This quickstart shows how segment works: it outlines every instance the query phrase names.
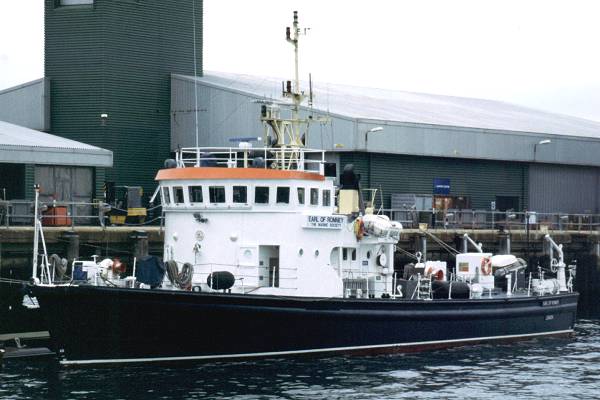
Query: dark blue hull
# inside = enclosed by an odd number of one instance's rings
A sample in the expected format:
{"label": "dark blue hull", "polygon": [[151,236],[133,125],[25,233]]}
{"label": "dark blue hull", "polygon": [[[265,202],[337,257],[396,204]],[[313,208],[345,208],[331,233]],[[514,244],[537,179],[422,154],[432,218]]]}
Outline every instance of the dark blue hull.
{"label": "dark blue hull", "polygon": [[198,293],[154,290],[121,289],[104,287],[71,286],[48,288],[35,286],[34,291],[49,326],[54,349],[65,364],[158,361],[258,357],[295,354],[341,352],[383,352],[410,351],[488,341],[509,340],[548,335],[563,335],[571,333],[575,322],[578,293],[539,297],[500,299],[413,301],[387,299],[371,300],[310,298]]}

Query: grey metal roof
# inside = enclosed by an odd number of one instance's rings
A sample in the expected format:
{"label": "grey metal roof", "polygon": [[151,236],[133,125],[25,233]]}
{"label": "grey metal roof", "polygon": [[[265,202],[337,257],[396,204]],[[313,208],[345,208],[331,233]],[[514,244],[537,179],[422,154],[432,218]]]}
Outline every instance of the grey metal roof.
{"label": "grey metal roof", "polygon": [[[343,116],[358,119],[381,120],[385,121],[511,131],[600,138],[600,123],[580,118],[547,112],[499,101],[409,92],[313,82],[314,108]],[[282,101],[281,92],[281,79],[276,78],[217,72],[206,72],[204,76],[197,78],[200,83]],[[308,85],[304,82],[302,85],[307,91]]]}
{"label": "grey metal roof", "polygon": [[27,128],[6,122],[0,120],[0,162],[65,165],[112,167],[112,152],[98,147]]}

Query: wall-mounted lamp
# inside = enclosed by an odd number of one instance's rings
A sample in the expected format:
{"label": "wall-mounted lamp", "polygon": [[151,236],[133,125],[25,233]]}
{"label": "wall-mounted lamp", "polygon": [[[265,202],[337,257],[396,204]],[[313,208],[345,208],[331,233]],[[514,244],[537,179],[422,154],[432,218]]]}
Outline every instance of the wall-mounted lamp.
{"label": "wall-mounted lamp", "polygon": [[544,139],[546,140],[542,140],[537,143],[534,144],[533,161],[536,161],[536,156],[537,146],[539,145],[543,145],[552,143],[553,142],[549,139]]}
{"label": "wall-mounted lamp", "polygon": [[369,149],[368,148],[368,137],[369,133],[374,133],[383,131],[384,129],[383,127],[379,126],[380,127],[375,127],[370,129],[365,132],[365,150]]}

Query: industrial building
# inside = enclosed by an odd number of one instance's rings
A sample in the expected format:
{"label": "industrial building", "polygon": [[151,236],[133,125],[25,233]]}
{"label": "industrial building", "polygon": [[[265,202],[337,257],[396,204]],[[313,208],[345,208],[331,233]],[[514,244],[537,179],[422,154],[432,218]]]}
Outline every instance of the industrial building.
{"label": "industrial building", "polygon": [[[47,92],[47,79],[42,79],[0,91],[0,194],[2,200],[15,199],[33,199],[34,184],[39,184],[41,199],[45,201],[91,202],[102,190],[105,172],[113,164],[113,153],[108,150],[43,132],[48,130],[49,116],[47,112],[44,97]],[[30,212],[27,205],[26,212]]]}
{"label": "industrial building", "polygon": [[[305,115],[312,115],[315,121],[307,138],[307,147],[326,149],[329,153],[329,161],[336,164],[338,173],[343,165],[352,163],[361,174],[363,186],[377,188],[383,193],[383,208],[401,208],[406,194],[435,195],[435,208],[482,209],[576,213],[598,213],[600,208],[600,158],[600,123],[563,115],[554,114],[496,101],[317,83],[314,87],[314,106],[304,109]],[[262,136],[263,129],[259,118],[261,104],[266,101],[282,102],[280,79],[237,74],[205,73],[204,77],[173,75],[171,84],[172,98],[171,149],[192,146],[195,140],[194,131],[195,115],[181,111],[194,109],[194,90],[198,93],[199,143],[204,146],[231,146],[230,138],[238,136]]]}
{"label": "industrial building", "polygon": [[[0,119],[112,151],[114,158],[113,168],[96,167],[93,173],[96,189],[106,180],[121,185],[142,185],[147,199],[155,187],[154,174],[178,147],[195,146],[197,133],[200,146],[232,146],[236,137],[263,137],[263,127],[260,118],[261,104],[267,101],[282,102],[280,79],[214,72],[204,74],[202,67],[202,0],[167,2],[156,0],[130,1],[90,0],[45,0],[45,78],[0,93]],[[327,173],[335,178],[345,164],[352,163],[362,176],[362,186],[380,189],[376,202],[385,208],[443,208],[578,213],[600,213],[600,123],[495,101],[354,87],[314,82],[314,105],[302,112],[315,118],[306,140],[307,147],[327,149]],[[429,204],[415,201],[429,196]]]}
{"label": "industrial building", "polygon": [[[169,156],[170,92],[170,77],[171,73],[200,74],[202,70],[202,0],[167,2],[156,0],[131,1],[93,0],[44,0],[45,30],[44,78],[0,91],[0,120],[108,150],[115,156],[110,166],[104,165],[93,171],[95,189],[92,197],[101,198],[104,181],[112,181],[119,185],[142,185],[150,196],[155,186],[153,179],[156,171]],[[30,199],[33,195],[33,189],[27,186],[22,196]],[[68,166],[72,162],[65,156],[58,164]],[[44,187],[54,186],[54,182],[37,181]],[[68,199],[76,198],[75,194],[69,194]]]}

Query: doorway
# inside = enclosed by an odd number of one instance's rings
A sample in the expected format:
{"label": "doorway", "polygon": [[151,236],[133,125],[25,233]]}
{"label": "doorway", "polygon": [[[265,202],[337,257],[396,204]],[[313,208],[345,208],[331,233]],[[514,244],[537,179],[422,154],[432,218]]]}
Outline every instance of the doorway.
{"label": "doorway", "polygon": [[519,196],[496,196],[496,210],[503,212],[511,210],[514,211],[520,211],[519,203]]}
{"label": "doorway", "polygon": [[259,246],[259,285],[265,287],[279,287],[280,275],[280,257],[279,255],[280,251],[279,246]]}

